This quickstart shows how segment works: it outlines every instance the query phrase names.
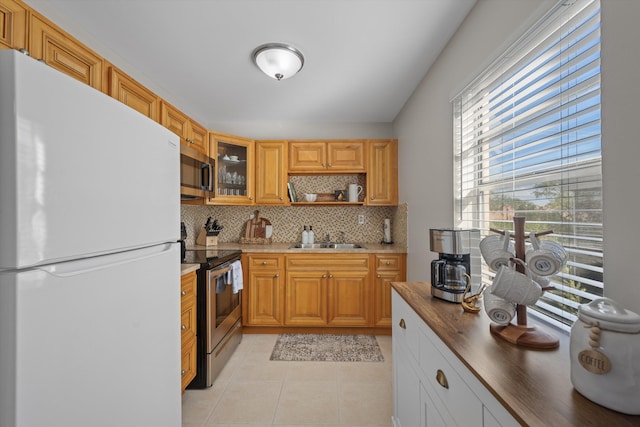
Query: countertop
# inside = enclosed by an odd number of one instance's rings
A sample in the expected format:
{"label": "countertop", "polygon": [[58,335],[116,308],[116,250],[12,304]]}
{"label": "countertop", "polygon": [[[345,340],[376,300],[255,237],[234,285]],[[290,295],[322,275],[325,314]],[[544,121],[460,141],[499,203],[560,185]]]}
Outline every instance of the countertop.
{"label": "countertop", "polygon": [[312,249],[290,248],[296,242],[288,243],[275,243],[263,245],[257,244],[223,243],[213,246],[207,247],[199,245],[188,246],[187,249],[218,249],[223,250],[236,249],[240,250],[244,253],[286,253],[290,254],[305,253],[351,253],[355,254],[376,253],[406,253],[406,248],[400,245],[390,244],[391,245],[376,243],[365,243],[355,242],[365,247],[358,249]]}
{"label": "countertop", "polygon": [[200,264],[181,264],[181,275],[184,275],[189,273],[193,271],[197,271],[200,267]]}
{"label": "countertop", "polygon": [[[561,331],[556,331],[548,327],[542,329],[557,336],[561,342],[559,348],[552,350],[536,350],[519,347],[492,335],[489,329],[490,321],[483,310],[478,314],[464,312],[460,305],[432,298],[430,294],[430,284],[425,282],[393,282],[392,286],[444,343],[522,425],[541,426],[640,426],[640,416],[625,415],[600,406],[587,399],[574,390],[570,377],[570,362],[569,353],[570,337]],[[528,326],[537,324],[534,320],[528,319]]]}

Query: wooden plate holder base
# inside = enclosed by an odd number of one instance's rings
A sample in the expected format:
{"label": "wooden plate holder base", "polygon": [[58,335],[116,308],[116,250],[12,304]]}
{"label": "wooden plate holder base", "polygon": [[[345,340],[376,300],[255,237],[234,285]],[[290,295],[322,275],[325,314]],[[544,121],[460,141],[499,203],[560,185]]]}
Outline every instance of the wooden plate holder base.
{"label": "wooden plate holder base", "polygon": [[[544,350],[556,349],[559,345],[559,339],[555,336],[542,330],[539,326],[535,325],[531,326],[527,325],[527,305],[517,305],[516,310],[517,324],[500,325],[492,323],[490,329],[491,334],[514,344],[525,347]],[[525,261],[525,217],[513,217],[514,227],[515,253],[516,258]],[[518,263],[515,270],[525,274],[524,267]],[[550,234],[554,231],[544,231],[546,232],[536,233],[536,236]],[[491,231],[504,235],[504,231],[491,229]]]}

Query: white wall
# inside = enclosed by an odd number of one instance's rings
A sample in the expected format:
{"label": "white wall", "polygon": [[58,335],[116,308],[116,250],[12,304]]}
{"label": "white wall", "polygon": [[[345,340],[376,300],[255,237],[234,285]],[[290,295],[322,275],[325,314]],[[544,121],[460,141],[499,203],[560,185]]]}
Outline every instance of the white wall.
{"label": "white wall", "polygon": [[640,243],[640,225],[637,219],[640,208],[640,147],[638,127],[638,101],[640,97],[640,56],[637,51],[640,38],[640,2],[633,0],[602,0],[602,130],[604,205],[604,239],[605,295],[621,303],[630,310],[640,313],[640,281],[638,277],[638,258]]}
{"label": "white wall", "polygon": [[[451,98],[488,65],[554,4],[556,0],[479,0],[476,5],[425,77],[394,122],[394,132],[399,141],[400,167],[399,171],[400,201],[408,203],[408,280],[429,280],[429,260],[437,256],[429,251],[428,228],[453,226],[453,166]],[[602,85],[603,89],[602,114],[604,194],[605,274],[606,295],[640,313],[640,293],[635,265],[640,241],[640,228],[633,220],[633,212],[640,212],[639,190],[640,178],[640,144],[637,140],[637,112],[634,104],[640,97],[637,78],[640,74],[640,58],[635,54],[640,36],[640,2],[632,0],[602,0],[602,7]]]}

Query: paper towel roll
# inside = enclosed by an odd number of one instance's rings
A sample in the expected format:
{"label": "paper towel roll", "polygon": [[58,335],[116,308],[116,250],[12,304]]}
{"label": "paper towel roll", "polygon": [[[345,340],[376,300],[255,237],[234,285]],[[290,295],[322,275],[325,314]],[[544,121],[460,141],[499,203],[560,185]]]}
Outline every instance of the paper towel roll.
{"label": "paper towel roll", "polygon": [[391,230],[390,219],[384,219],[383,232],[384,230],[384,240],[383,238],[384,243],[390,243],[392,242],[391,237]]}

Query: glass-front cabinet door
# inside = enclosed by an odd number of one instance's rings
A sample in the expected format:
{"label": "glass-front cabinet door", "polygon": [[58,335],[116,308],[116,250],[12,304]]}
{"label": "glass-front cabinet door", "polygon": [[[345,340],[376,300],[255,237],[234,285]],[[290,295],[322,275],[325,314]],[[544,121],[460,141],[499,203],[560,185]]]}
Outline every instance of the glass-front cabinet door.
{"label": "glass-front cabinet door", "polygon": [[214,196],[208,199],[208,204],[243,205],[252,205],[255,198],[254,191],[254,141],[250,139],[229,135],[211,132],[209,136],[210,149],[209,153],[215,160],[215,171],[216,175]]}

